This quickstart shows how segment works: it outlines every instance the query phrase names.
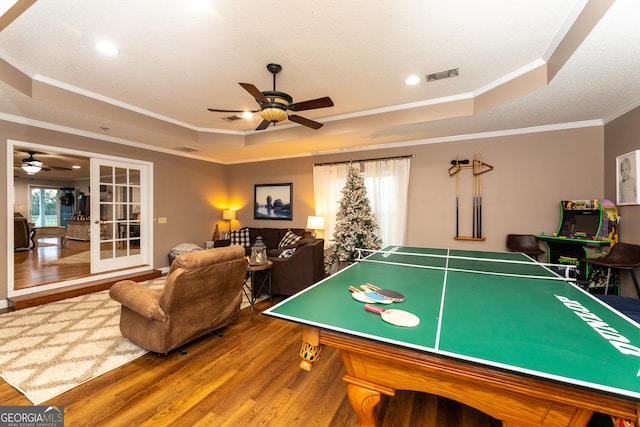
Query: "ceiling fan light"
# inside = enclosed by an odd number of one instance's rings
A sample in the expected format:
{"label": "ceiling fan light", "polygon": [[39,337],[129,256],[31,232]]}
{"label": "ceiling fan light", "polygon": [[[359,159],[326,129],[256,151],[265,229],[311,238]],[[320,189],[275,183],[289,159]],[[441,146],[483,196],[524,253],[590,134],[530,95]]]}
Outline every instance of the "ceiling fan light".
{"label": "ceiling fan light", "polygon": [[22,168],[27,174],[32,175],[39,172],[42,168],[42,163],[40,162],[32,162],[28,163],[25,163],[21,165]]}
{"label": "ceiling fan light", "polygon": [[280,108],[274,107],[269,107],[262,110],[261,114],[264,120],[271,122],[280,122],[286,120],[288,116],[287,115],[286,111]]}

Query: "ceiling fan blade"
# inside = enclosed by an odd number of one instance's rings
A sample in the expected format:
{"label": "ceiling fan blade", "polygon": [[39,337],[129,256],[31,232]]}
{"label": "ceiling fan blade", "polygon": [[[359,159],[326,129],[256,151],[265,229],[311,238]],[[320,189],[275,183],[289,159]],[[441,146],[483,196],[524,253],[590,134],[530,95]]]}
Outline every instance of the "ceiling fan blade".
{"label": "ceiling fan blade", "polygon": [[[220,109],[206,108],[210,111],[214,112],[231,113],[242,113],[246,110],[232,110]],[[256,112],[254,111],[253,111],[251,112]]]}
{"label": "ceiling fan blade", "polygon": [[312,128],[316,130],[322,128],[323,124],[303,117],[295,115],[289,115],[289,120],[293,121],[302,125]]}
{"label": "ceiling fan blade", "polygon": [[294,111],[300,111],[321,108],[330,107],[334,105],[334,104],[330,97],[324,97],[305,101],[292,104],[288,107],[289,110]]}
{"label": "ceiling fan blade", "polygon": [[239,83],[242,87],[254,97],[258,103],[262,105],[262,104],[270,102],[267,99],[257,87],[252,84],[248,83]]}
{"label": "ceiling fan blade", "polygon": [[255,130],[263,130],[267,128],[267,127],[272,123],[266,120],[263,120],[260,124]]}
{"label": "ceiling fan blade", "polygon": [[43,169],[51,171],[52,170],[65,171],[69,171],[73,170],[72,168],[68,167],[59,166],[43,165]]}

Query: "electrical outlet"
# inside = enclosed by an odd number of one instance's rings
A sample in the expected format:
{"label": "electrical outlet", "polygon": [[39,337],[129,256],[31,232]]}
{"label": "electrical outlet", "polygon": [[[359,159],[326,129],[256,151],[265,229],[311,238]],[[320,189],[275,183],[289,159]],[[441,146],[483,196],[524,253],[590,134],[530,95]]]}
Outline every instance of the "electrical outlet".
{"label": "electrical outlet", "polygon": [[158,223],[161,224],[163,224],[167,223],[167,218],[165,217],[159,217],[158,219]]}

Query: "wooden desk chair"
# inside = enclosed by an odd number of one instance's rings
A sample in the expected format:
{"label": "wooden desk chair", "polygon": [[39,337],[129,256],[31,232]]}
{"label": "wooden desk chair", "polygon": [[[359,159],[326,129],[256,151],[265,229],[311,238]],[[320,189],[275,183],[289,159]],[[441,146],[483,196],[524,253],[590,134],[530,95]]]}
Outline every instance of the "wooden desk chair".
{"label": "wooden desk chair", "polygon": [[634,286],[639,297],[640,297],[640,288],[633,268],[640,266],[640,246],[633,244],[619,242],[614,245],[606,256],[598,258],[583,258],[582,261],[592,265],[603,266],[608,268],[607,277],[605,288],[605,296],[608,292],[611,269],[626,270],[630,272]]}
{"label": "wooden desk chair", "polygon": [[506,240],[506,245],[509,250],[513,252],[520,252],[524,253],[528,255],[537,261],[540,254],[546,254],[544,250],[540,249],[537,240],[534,235],[528,234],[508,234]]}

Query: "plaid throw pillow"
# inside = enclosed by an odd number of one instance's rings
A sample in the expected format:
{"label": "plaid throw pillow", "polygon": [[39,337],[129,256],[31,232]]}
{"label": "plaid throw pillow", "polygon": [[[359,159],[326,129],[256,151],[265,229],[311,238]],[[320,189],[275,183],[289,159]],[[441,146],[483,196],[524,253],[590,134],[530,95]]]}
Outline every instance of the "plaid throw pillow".
{"label": "plaid throw pillow", "polygon": [[278,247],[279,249],[283,249],[287,247],[288,246],[296,244],[301,238],[302,237],[294,233],[290,230],[288,230],[286,234],[285,234],[280,242]]}
{"label": "plaid throw pillow", "polygon": [[230,245],[240,245],[246,247],[252,246],[251,245],[249,233],[249,228],[244,228],[235,231],[231,231]]}

